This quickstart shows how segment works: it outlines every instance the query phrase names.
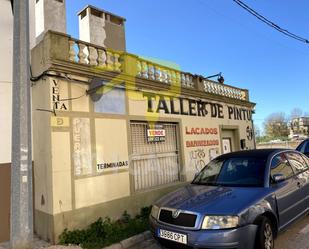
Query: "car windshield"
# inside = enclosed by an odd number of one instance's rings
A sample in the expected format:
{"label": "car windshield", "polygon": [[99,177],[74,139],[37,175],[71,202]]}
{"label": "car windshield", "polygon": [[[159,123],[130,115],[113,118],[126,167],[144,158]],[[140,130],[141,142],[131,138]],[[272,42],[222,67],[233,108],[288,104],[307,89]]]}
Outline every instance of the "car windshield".
{"label": "car windshield", "polygon": [[216,159],[212,161],[202,169],[202,170],[195,178],[191,184],[212,185],[216,186],[247,187],[263,187],[264,183],[264,174],[265,170],[266,160],[261,158],[254,158],[251,157],[247,158],[236,158]]}

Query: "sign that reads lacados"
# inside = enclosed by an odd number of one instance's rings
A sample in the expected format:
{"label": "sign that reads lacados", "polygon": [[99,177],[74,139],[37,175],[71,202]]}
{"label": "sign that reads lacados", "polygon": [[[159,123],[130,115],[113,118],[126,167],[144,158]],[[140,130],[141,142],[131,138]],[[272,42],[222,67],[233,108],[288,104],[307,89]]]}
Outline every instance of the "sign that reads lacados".
{"label": "sign that reads lacados", "polygon": [[161,124],[149,124],[147,128],[147,142],[164,142],[165,140],[166,132],[163,125]]}

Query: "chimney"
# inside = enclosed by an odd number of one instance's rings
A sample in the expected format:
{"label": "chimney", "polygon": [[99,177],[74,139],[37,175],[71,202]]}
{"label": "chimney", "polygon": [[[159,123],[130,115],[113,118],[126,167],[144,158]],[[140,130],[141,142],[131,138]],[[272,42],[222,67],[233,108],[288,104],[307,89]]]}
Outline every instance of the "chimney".
{"label": "chimney", "polygon": [[37,44],[46,31],[51,30],[63,33],[66,33],[66,15],[65,0],[31,0],[35,2],[35,34],[36,42]]}
{"label": "chimney", "polygon": [[125,20],[124,18],[103,10],[90,5],[87,5],[82,11],[78,13],[79,19],[79,35],[81,40],[100,46],[120,51],[126,51],[125,34]]}

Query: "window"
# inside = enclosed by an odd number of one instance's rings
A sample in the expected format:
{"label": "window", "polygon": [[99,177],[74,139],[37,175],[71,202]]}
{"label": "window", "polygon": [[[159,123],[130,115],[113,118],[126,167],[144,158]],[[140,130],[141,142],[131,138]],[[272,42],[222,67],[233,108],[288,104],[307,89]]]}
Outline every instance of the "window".
{"label": "window", "polygon": [[297,147],[296,151],[297,150],[303,153],[308,153],[309,151],[309,141],[307,140],[303,142]]}
{"label": "window", "polygon": [[299,173],[300,173],[307,169],[307,165],[305,161],[301,155],[297,153],[293,152],[287,152],[286,155],[288,160],[292,166],[296,174]]}
{"label": "window", "polygon": [[309,140],[308,142],[307,140],[306,145],[304,149],[304,153],[308,153],[309,151]]}
{"label": "window", "polygon": [[276,174],[283,174],[285,178],[286,179],[290,177],[294,174],[292,169],[288,162],[288,161],[283,153],[276,156],[272,159],[271,166],[271,177],[272,177]]}
{"label": "window", "polygon": [[193,184],[208,185],[232,186],[245,187],[262,187],[264,183],[264,174],[265,170],[266,160],[262,158],[246,157],[240,157],[238,158],[227,158],[215,160],[211,161],[198,175],[193,182]]}

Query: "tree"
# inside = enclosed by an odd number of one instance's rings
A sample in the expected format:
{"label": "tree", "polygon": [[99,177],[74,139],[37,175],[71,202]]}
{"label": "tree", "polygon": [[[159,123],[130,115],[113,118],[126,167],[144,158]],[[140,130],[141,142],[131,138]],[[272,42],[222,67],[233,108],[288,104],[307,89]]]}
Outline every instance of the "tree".
{"label": "tree", "polygon": [[281,112],[277,112],[279,113],[273,113],[271,114],[265,119],[264,124],[264,130],[267,136],[274,138],[285,137],[287,137],[289,133],[288,125],[288,121],[285,114]]}
{"label": "tree", "polygon": [[257,138],[261,137],[261,131],[259,126],[255,123],[254,124],[255,137]]}
{"label": "tree", "polygon": [[291,121],[296,118],[302,117],[303,115],[303,111],[299,108],[293,108],[290,113],[290,119],[289,117],[290,121]]}

